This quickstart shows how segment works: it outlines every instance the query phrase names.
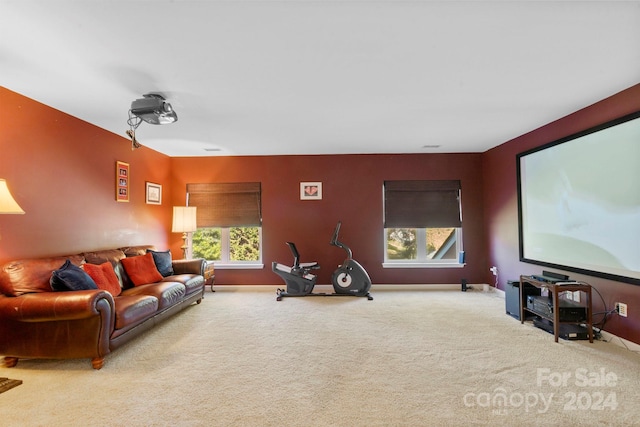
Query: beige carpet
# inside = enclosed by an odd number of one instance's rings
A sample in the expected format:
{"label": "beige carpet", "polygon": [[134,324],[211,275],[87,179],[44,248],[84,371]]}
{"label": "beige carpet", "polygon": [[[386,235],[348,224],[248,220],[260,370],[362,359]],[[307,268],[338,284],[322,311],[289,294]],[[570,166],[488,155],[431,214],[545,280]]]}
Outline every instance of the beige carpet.
{"label": "beige carpet", "polygon": [[14,368],[0,368],[0,376],[23,380],[23,385],[0,394],[0,421],[3,426],[444,426],[495,425],[516,426],[638,425],[640,418],[640,355],[606,342],[570,341],[553,342],[553,336],[505,315],[504,300],[494,293],[447,291],[375,291],[373,302],[362,298],[290,298],[276,303],[274,289],[207,292],[203,304],[191,307],[107,357],[103,370],[93,371],[88,360],[56,361],[23,360]]}

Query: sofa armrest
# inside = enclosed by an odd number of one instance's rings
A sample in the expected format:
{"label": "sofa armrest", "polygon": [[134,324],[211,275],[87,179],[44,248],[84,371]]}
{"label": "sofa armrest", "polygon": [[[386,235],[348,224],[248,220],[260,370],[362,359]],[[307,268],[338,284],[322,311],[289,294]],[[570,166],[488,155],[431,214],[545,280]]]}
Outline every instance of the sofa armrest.
{"label": "sofa armrest", "polygon": [[110,293],[101,290],[29,293],[16,297],[0,296],[0,354],[5,355],[5,365],[9,367],[15,366],[19,358],[91,358],[94,369],[102,367],[104,356],[110,353],[110,336],[114,328],[114,300]]}
{"label": "sofa armrest", "polygon": [[80,291],[32,293],[22,295],[18,297],[0,297],[0,319],[8,319],[25,322],[42,322],[62,320],[72,320],[88,318],[99,314],[109,307],[110,311],[109,317],[113,317],[114,307],[114,301],[111,294],[103,290],[84,290]]}
{"label": "sofa armrest", "polygon": [[172,266],[175,274],[195,274],[204,276],[204,273],[206,262],[205,258],[195,258],[197,259],[184,260],[186,259],[176,260],[172,260]]}

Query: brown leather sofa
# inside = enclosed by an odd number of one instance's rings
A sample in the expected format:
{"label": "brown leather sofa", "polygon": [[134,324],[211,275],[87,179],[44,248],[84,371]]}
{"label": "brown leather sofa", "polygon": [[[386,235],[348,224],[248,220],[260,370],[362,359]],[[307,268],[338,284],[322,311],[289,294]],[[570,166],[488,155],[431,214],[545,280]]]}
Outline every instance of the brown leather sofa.
{"label": "brown leather sofa", "polygon": [[[72,255],[13,261],[6,263],[0,270],[0,355],[5,355],[5,366],[14,367],[20,358],[91,358],[93,369],[100,369],[103,365],[105,356],[143,332],[195,302],[199,304],[204,296],[204,278],[205,260],[169,260],[168,274],[155,283],[133,283],[122,260],[128,257],[137,257],[147,254],[148,250],[155,251],[153,246],[146,245],[95,251]],[[97,265],[111,262],[120,289],[114,292],[117,296],[104,289],[54,291],[50,282],[52,273],[67,261],[79,267],[86,263]]]}

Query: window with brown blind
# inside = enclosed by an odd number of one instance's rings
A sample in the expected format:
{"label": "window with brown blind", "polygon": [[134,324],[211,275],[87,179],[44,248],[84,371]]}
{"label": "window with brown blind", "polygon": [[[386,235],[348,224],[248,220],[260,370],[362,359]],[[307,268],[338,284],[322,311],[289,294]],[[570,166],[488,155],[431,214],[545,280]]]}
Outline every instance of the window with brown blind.
{"label": "window with brown blind", "polygon": [[439,265],[463,265],[462,238],[461,184],[459,180],[402,180],[402,181],[384,181],[384,199],[385,267],[414,266],[422,264]]}
{"label": "window with brown blind", "polygon": [[239,268],[261,268],[261,226],[262,222],[261,207],[261,183],[257,182],[248,183],[193,183],[187,184],[187,195],[188,205],[197,207],[196,219],[198,230],[193,233],[192,244],[192,252],[195,257],[202,257],[216,262],[216,268]]}
{"label": "window with brown blind", "polygon": [[414,180],[410,181],[384,181],[384,214],[385,228],[404,227],[461,227],[462,223],[460,199],[461,187],[459,180]]}
{"label": "window with brown blind", "polygon": [[247,183],[201,183],[187,184],[188,206],[197,206],[197,221],[198,227],[220,227],[243,226],[261,226],[262,221],[261,210],[261,182],[249,182]]}

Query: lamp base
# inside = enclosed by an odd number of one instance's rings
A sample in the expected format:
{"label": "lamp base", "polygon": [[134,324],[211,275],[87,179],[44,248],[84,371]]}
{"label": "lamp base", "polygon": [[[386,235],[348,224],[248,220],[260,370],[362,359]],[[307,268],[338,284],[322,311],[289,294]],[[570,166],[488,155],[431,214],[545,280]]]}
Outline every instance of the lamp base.
{"label": "lamp base", "polygon": [[182,237],[183,241],[183,245],[181,248],[183,252],[183,259],[185,259],[186,261],[187,257],[188,246],[187,244],[188,236],[186,232],[184,232]]}

